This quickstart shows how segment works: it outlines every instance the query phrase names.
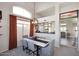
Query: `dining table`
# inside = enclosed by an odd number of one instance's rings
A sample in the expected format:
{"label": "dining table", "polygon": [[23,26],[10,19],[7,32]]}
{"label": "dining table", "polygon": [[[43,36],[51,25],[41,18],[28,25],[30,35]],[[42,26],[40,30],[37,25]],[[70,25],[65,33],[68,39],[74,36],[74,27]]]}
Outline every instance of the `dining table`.
{"label": "dining table", "polygon": [[31,40],[31,41],[36,47],[37,56],[41,55],[39,53],[39,49],[42,48],[46,47],[50,44],[46,41],[45,40],[41,40],[41,38],[34,38],[28,37],[30,38],[24,38],[24,40]]}

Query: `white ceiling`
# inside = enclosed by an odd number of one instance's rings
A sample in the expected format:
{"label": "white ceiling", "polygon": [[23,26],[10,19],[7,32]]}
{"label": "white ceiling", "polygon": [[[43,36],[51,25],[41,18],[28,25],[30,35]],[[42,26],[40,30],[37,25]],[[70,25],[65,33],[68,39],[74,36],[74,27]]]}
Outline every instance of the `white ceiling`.
{"label": "white ceiling", "polygon": [[35,8],[36,6],[36,15],[38,16],[35,16],[39,18],[47,16],[54,15],[55,7],[54,8],[55,4],[60,4],[57,2],[37,2]]}
{"label": "white ceiling", "polygon": [[61,9],[62,8],[75,5],[79,4],[79,2],[64,2],[60,4]]}
{"label": "white ceiling", "polygon": [[50,16],[56,14],[54,12],[54,10],[55,12],[54,7],[50,7],[48,8],[36,13],[37,17],[41,17]]}
{"label": "white ceiling", "polygon": [[[53,15],[55,10],[55,4],[60,4],[61,9],[64,9],[65,7],[69,7],[70,6],[71,7],[72,6],[73,7],[73,6],[75,7],[76,6],[77,6],[77,4],[79,4],[78,2],[37,2],[35,3],[35,11],[36,11],[36,15],[37,15],[37,17],[44,17],[45,16]],[[34,14],[34,2],[0,2],[0,6],[19,6],[19,7],[25,8],[27,10],[33,14]],[[74,6],[74,5],[76,5]]]}
{"label": "white ceiling", "polygon": [[36,12],[40,12],[44,10],[54,6],[57,2],[37,2],[36,5]]}
{"label": "white ceiling", "polygon": [[12,6],[10,7],[15,6],[17,6],[25,9],[32,13],[33,13],[33,4],[35,3],[31,2],[0,2],[0,6],[6,6],[7,7]]}
{"label": "white ceiling", "polygon": [[37,9],[36,13],[37,11],[37,16],[40,17],[48,16],[56,14],[54,13],[55,11],[55,5],[58,4],[59,4],[60,9],[60,13],[63,12],[72,11],[73,10],[77,10],[79,8],[78,4],[79,6],[79,2],[43,2],[39,3],[35,3],[37,4],[37,8],[36,11]]}

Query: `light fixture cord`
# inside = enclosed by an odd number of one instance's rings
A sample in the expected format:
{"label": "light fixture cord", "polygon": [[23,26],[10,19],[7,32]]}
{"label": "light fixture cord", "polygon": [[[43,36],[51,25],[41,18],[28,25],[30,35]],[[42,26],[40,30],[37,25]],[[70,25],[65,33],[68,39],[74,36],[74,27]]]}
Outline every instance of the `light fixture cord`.
{"label": "light fixture cord", "polygon": [[34,21],[35,19],[35,1],[34,3]]}

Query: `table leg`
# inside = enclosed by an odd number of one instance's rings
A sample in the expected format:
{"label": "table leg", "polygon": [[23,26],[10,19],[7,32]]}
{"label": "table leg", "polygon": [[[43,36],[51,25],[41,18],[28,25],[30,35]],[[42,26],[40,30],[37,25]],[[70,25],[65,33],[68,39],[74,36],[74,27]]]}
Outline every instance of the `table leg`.
{"label": "table leg", "polygon": [[37,46],[37,56],[39,56],[39,46]]}

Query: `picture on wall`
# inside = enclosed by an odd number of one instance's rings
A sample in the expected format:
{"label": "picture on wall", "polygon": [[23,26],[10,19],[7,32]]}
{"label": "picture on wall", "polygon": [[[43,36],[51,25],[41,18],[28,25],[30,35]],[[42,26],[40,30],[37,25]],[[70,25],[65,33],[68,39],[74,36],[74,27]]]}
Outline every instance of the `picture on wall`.
{"label": "picture on wall", "polygon": [[2,11],[0,9],[0,21],[2,18]]}

